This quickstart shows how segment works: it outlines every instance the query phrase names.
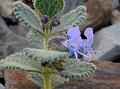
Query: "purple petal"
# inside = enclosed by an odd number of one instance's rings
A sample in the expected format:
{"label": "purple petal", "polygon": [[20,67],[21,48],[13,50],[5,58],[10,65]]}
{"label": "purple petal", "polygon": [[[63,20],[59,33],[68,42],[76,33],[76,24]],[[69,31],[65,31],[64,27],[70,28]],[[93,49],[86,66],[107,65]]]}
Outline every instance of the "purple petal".
{"label": "purple petal", "polygon": [[94,34],[93,33],[93,28],[90,28],[90,27],[86,29],[84,33],[85,37],[86,35],[88,47],[89,45],[91,47],[93,43]]}
{"label": "purple petal", "polygon": [[67,35],[71,38],[79,37],[81,34],[80,29],[79,31],[79,26],[75,26],[77,27],[70,27],[68,31],[67,30]]}

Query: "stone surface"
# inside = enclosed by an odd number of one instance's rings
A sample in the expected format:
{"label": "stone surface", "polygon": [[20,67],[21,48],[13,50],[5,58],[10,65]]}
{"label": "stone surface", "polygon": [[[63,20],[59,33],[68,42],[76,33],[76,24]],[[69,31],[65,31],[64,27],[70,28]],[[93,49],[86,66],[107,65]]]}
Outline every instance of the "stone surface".
{"label": "stone surface", "polygon": [[[97,67],[97,72],[92,75],[91,76],[89,79],[76,79],[72,80],[68,83],[64,85],[61,85],[58,87],[54,89],[120,89],[120,73],[119,68],[120,70],[120,64],[110,62],[106,61],[93,61],[93,62]],[[26,79],[27,73],[22,71],[6,71],[5,74],[6,86],[9,87],[7,86],[12,87],[7,89],[39,89],[38,86],[34,85],[29,81]]]}
{"label": "stone surface", "polygon": [[14,25],[16,26],[10,26],[8,27],[3,19],[0,17],[0,59],[1,59],[12,53],[20,51],[22,51],[22,49],[26,47],[30,47],[30,43],[27,41],[26,36],[26,35],[28,31],[28,29],[23,26],[19,25],[19,26]]}
{"label": "stone surface", "polygon": [[5,36],[0,39],[0,45],[1,51],[0,49],[1,53],[1,58],[7,57],[6,56],[16,52],[22,51],[24,48],[29,47],[30,47],[30,45],[27,41],[27,39],[21,36],[14,34],[11,32],[9,32],[9,33],[5,35]]}
{"label": "stone surface", "polygon": [[25,37],[26,39],[26,34],[28,33],[29,29],[24,26],[20,25],[11,25],[10,27],[9,25],[10,31],[11,31],[15,34],[19,36]]}
{"label": "stone surface", "polygon": [[107,25],[111,16],[112,8],[112,4],[111,0],[87,0],[89,1],[85,3],[85,5],[87,8],[87,19],[85,21],[81,26],[82,29],[80,30],[84,29],[89,26],[94,28],[94,30],[99,29],[97,28],[101,28],[101,26]]}
{"label": "stone surface", "polygon": [[41,88],[37,88],[39,87],[31,82],[32,81],[27,80],[26,75],[27,77],[27,73],[23,71],[18,71],[14,70],[12,71],[5,71],[5,75],[6,87],[8,89],[39,89]]}
{"label": "stone surface", "polygon": [[65,0],[65,7],[63,12],[61,13],[65,13],[71,10],[76,8],[78,6],[86,2],[86,0],[73,0],[75,1],[69,0]]}
{"label": "stone surface", "polygon": [[114,24],[119,23],[120,21],[120,6],[118,9],[114,9],[112,12],[111,23]]}
{"label": "stone surface", "polygon": [[0,54],[1,54],[0,57],[2,58],[6,57],[6,56],[11,54],[15,52],[22,51],[22,49],[26,47],[31,47],[28,45],[30,45],[27,41],[27,39],[23,37],[16,35],[11,32],[5,35],[5,36],[0,39],[0,49],[1,47]]}
{"label": "stone surface", "polygon": [[1,83],[0,85],[0,89],[6,89]]}
{"label": "stone surface", "polygon": [[9,29],[6,24],[4,20],[3,21],[2,17],[0,17],[0,38],[7,34],[9,30]]}
{"label": "stone surface", "polygon": [[114,9],[119,6],[120,6],[120,1],[118,0],[112,0],[112,8]]}
{"label": "stone surface", "polygon": [[119,23],[117,24],[116,24],[112,26],[104,28],[97,32],[95,34],[93,47],[94,49],[100,51],[105,53],[99,53],[95,55],[95,59],[111,60],[113,61],[116,57],[120,55],[120,23]]}
{"label": "stone surface", "polygon": [[6,16],[8,16],[9,17],[12,13],[12,3],[16,0],[0,0],[0,8],[2,8],[6,14]]}

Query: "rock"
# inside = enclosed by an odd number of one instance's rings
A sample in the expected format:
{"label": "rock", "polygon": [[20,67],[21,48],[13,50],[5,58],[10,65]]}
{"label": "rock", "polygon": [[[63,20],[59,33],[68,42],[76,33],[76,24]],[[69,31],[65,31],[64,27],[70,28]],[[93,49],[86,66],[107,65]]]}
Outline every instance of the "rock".
{"label": "rock", "polygon": [[27,78],[27,73],[23,71],[9,70],[10,71],[5,71],[5,75],[6,87],[8,89],[41,89],[36,85],[31,82],[32,81],[27,80],[26,76]]}
{"label": "rock", "polygon": [[65,13],[71,10],[76,8],[78,6],[84,3],[85,3],[86,0],[73,0],[75,1],[69,0],[65,0],[65,7],[63,12],[61,13]]}
{"label": "rock", "polygon": [[1,83],[0,85],[0,89],[6,89]]}
{"label": "rock", "polygon": [[3,0],[5,1],[1,0],[0,1],[0,15],[4,20],[7,25],[14,25],[18,24],[18,22],[15,17],[14,15],[13,17],[12,5],[15,0]]}
{"label": "rock", "polygon": [[120,64],[110,62],[106,61],[94,61],[95,65],[96,63],[97,69],[96,73],[95,73],[88,79],[79,79],[71,80],[68,84],[64,85],[62,85],[55,89],[120,89],[120,73],[119,68],[120,70]]}
{"label": "rock", "polygon": [[10,30],[15,34],[19,36],[26,37],[27,32],[28,34],[29,29],[26,27],[22,25],[12,25],[8,27],[10,28]]}
{"label": "rock", "polygon": [[23,49],[27,47],[31,47],[29,41],[28,43],[27,38],[17,35],[11,32],[9,32],[9,33],[5,35],[5,36],[0,39],[0,44],[1,42],[0,47],[2,48],[1,53],[2,57],[1,55],[1,58],[7,57],[6,56],[16,52],[22,51]]}
{"label": "rock", "polygon": [[114,9],[120,5],[120,1],[118,0],[112,0],[112,8]]}
{"label": "rock", "polygon": [[[97,70],[93,75],[92,74],[90,78],[86,79],[76,79],[72,80],[68,83],[64,85],[61,85],[54,89],[120,89],[120,73],[119,68],[120,70],[120,64],[110,62],[106,61],[93,61],[93,63],[97,66]],[[14,71],[10,70],[12,71],[6,71],[5,74],[6,85],[8,89],[39,89],[37,85],[35,85],[26,79],[27,73],[22,71],[18,71],[12,70]],[[8,88],[8,86],[10,87],[12,88]]]}
{"label": "rock", "polygon": [[9,29],[3,19],[0,17],[0,38],[7,34],[9,31]]}
{"label": "rock", "polygon": [[26,27],[19,25],[21,26],[9,26],[9,28],[1,17],[0,18],[0,59],[4,58],[8,55],[15,52],[21,51],[26,47],[31,47],[30,43],[27,41],[26,35],[28,31],[28,28],[24,28]]}
{"label": "rock", "polygon": [[5,12],[1,6],[0,9],[0,16],[4,17],[8,17],[7,16]]}
{"label": "rock", "polygon": [[112,12],[111,23],[114,24],[119,23],[120,21],[120,6],[118,9],[114,9]]}
{"label": "rock", "polygon": [[21,1],[26,4],[30,6],[32,9],[34,8],[32,0],[18,0]]}
{"label": "rock", "polygon": [[112,10],[112,4],[111,0],[87,0],[89,1],[85,3],[85,5],[87,8],[87,18],[83,24],[81,26],[82,29],[84,29],[89,26],[94,28],[95,31],[96,29],[101,28],[101,26],[106,25],[107,25],[111,16]]}
{"label": "rock", "polygon": [[96,54],[95,59],[100,59],[113,61],[116,57],[120,55],[120,23],[119,23],[117,24],[116,24],[112,26],[104,28],[97,32],[95,34],[93,47],[94,49],[99,51],[104,52],[104,53],[99,54],[101,53]]}
{"label": "rock", "polygon": [[2,71],[0,70],[0,84],[2,80],[1,79],[4,78],[4,71]]}
{"label": "rock", "polygon": [[8,15],[8,18],[11,14],[12,16],[12,3],[16,0],[0,0],[0,8],[2,8],[6,14],[7,17]]}

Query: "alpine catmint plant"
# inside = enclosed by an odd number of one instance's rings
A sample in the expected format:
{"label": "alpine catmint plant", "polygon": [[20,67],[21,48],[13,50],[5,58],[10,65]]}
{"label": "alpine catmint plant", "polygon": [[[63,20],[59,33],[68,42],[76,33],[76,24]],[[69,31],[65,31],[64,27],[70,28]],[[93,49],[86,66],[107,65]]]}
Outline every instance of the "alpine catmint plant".
{"label": "alpine catmint plant", "polygon": [[[78,58],[78,54],[79,54],[90,59],[92,51],[91,45],[92,47],[93,37],[93,32],[92,28],[87,28],[84,34],[88,38],[86,39],[82,39],[80,35],[81,35],[78,25],[79,25],[85,20],[86,16],[86,7],[84,6],[78,6],[76,9],[72,10],[61,17],[61,18],[57,15],[62,11],[63,11],[65,3],[64,0],[33,0],[35,11],[33,11],[30,7],[26,5],[21,2],[17,2],[13,3],[13,12],[17,19],[21,22],[25,24],[29,29],[29,33],[28,31],[27,37],[30,42],[35,45],[35,48],[26,48],[21,52],[16,53],[11,55],[0,61],[0,69],[16,69],[23,70],[28,72],[28,79],[29,79],[40,86],[40,88],[45,89],[52,89],[59,85],[64,83],[65,81],[69,81],[70,79],[79,78],[84,78],[88,77],[93,73],[95,72],[96,68],[96,66],[90,62],[82,61]],[[68,48],[70,52],[63,52],[52,50],[52,47],[47,44],[54,38],[59,38],[57,37],[66,39],[65,41],[61,42],[61,44]],[[65,38],[65,33],[67,32],[68,39]]]}

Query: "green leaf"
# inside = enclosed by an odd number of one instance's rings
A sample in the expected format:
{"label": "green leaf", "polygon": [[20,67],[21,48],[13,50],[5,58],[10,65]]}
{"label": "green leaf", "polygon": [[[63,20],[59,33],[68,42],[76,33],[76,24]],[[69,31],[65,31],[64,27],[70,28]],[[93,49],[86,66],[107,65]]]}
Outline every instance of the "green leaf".
{"label": "green leaf", "polygon": [[46,62],[50,62],[50,63],[60,60],[62,60],[65,59],[63,60],[67,59],[68,55],[68,53],[66,52],[53,51],[49,50],[43,50],[31,48],[25,48],[24,50],[24,54],[29,57],[33,59],[41,59],[41,63]]}
{"label": "green leaf", "polygon": [[61,77],[61,76],[57,74],[54,74],[51,76],[52,86],[54,88],[63,84],[66,84],[64,83],[69,81],[70,80],[63,77]]}
{"label": "green leaf", "polygon": [[61,20],[61,24],[58,26],[53,28],[52,31],[53,35],[57,35],[58,37],[58,33],[65,32],[69,29],[68,28],[73,26],[80,25],[86,18],[86,7],[84,6],[80,6],[78,7],[74,10],[73,10],[68,13],[67,13],[61,17],[60,22]]}
{"label": "green leaf", "polygon": [[18,20],[25,24],[31,29],[37,30],[39,33],[43,34],[42,31],[41,26],[42,28],[42,26],[41,22],[40,22],[38,17],[34,11],[28,6],[18,1],[16,2],[14,2],[13,5],[13,10],[14,14],[16,17],[16,18],[20,19]]}
{"label": "green leaf", "polygon": [[33,82],[39,86],[41,87],[41,89],[45,88],[44,87],[44,81],[43,80],[44,76],[43,75],[39,73],[37,73],[33,72],[35,73],[31,72],[27,74],[29,75],[27,76],[28,80],[32,81]]}
{"label": "green leaf", "polygon": [[24,70],[30,72],[36,72],[41,73],[42,71],[41,62],[40,64],[39,60],[33,60],[27,57],[20,52],[21,53],[16,53],[11,55],[0,61],[0,69],[17,69]]}
{"label": "green leaf", "polygon": [[69,79],[74,78],[84,78],[88,77],[93,73],[95,72],[96,68],[96,66],[94,64],[85,62],[82,62],[78,60],[71,59],[64,65],[64,69],[66,70],[62,71],[61,76],[65,77],[66,78],[71,78]]}
{"label": "green leaf", "polygon": [[[36,73],[30,73],[28,76],[29,81],[30,80],[41,87],[41,88],[45,88],[44,87],[43,84],[44,86],[44,81],[43,80],[44,76],[40,74]],[[52,76],[51,74],[51,78],[52,88],[54,88],[62,84],[66,84],[64,83],[70,81],[66,79],[57,74],[53,74]]]}
{"label": "green leaf", "polygon": [[27,35],[28,40],[33,44],[37,47],[35,48],[43,49],[44,48],[43,45],[43,37],[38,33],[33,30],[30,30]]}
{"label": "green leaf", "polygon": [[55,15],[62,10],[63,10],[64,6],[64,0],[33,0],[34,2],[34,4],[35,8],[39,9],[41,15],[46,15],[50,17],[51,18]]}

